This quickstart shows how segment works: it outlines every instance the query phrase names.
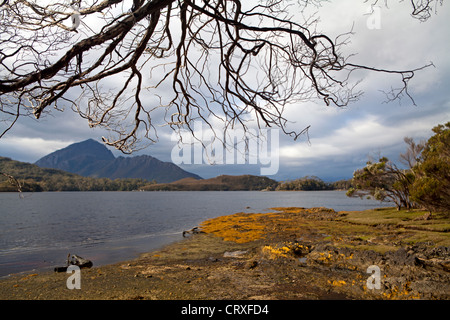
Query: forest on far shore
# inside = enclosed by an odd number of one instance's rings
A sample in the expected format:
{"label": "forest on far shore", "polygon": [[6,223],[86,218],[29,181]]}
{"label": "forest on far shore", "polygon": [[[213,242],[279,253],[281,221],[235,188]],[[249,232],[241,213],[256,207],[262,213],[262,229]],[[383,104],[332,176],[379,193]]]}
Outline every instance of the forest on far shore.
{"label": "forest on far shore", "polygon": [[347,190],[351,185],[351,179],[334,182],[325,182],[316,176],[308,176],[293,180],[279,182],[269,178],[249,175],[231,176],[219,176],[214,178],[198,180],[190,179],[188,184],[184,179],[170,183],[158,184],[156,180],[150,181],[143,179],[117,179],[86,177],[61,170],[44,168],[28,163],[16,161],[5,157],[0,157],[0,192],[19,192],[68,191],[135,191],[139,190],[154,191],[188,191],[192,190],[200,191],[254,190],[277,191],[306,191],[329,190]]}

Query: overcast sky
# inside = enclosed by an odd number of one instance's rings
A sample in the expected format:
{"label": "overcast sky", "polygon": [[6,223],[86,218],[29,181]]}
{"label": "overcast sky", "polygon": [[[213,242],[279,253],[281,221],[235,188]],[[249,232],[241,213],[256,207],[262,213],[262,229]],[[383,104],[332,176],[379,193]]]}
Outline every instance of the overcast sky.
{"label": "overcast sky", "polygon": [[[367,21],[372,16],[366,15],[370,7],[362,1],[348,0],[326,2],[320,10],[320,30],[332,36],[348,31],[353,27],[354,34],[347,48],[349,53],[357,53],[353,62],[383,68],[401,70],[415,68],[432,62],[436,66],[417,73],[410,83],[410,91],[417,105],[406,99],[400,102],[384,103],[385,97],[381,90],[387,90],[400,84],[398,76],[382,74],[364,74],[360,88],[366,93],[360,100],[342,109],[311,103],[289,105],[284,116],[292,122],[290,126],[297,129],[309,126],[309,144],[305,135],[296,141],[280,133],[279,144],[279,171],[269,177],[279,180],[295,179],[307,175],[315,175],[327,181],[351,178],[353,171],[364,166],[369,156],[384,155],[397,162],[399,153],[405,151],[404,136],[410,136],[417,140],[428,139],[432,134],[431,129],[438,124],[450,121],[450,23],[450,6],[446,2],[425,24],[411,17],[409,2],[398,4],[392,1],[388,8],[381,6],[375,28],[368,28]],[[106,134],[99,129],[89,129],[87,122],[71,111],[55,112],[37,121],[30,118],[22,118],[0,141],[0,155],[27,162],[34,162],[49,153],[75,142],[91,138],[101,142],[101,136]],[[260,165],[220,165],[212,166],[206,165],[182,165],[183,168],[207,178],[223,174],[260,174]],[[163,161],[171,161],[171,153],[177,142],[170,141],[170,132],[161,130],[158,143],[136,153],[151,155]],[[117,157],[122,154],[111,149]]]}

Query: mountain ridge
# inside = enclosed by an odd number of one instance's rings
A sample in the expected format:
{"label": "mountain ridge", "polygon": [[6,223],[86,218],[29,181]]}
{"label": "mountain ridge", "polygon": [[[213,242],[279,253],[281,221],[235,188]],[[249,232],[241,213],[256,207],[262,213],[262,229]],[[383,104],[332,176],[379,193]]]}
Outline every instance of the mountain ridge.
{"label": "mountain ridge", "polygon": [[23,162],[0,156],[0,192],[30,192],[53,191],[129,191],[140,190],[141,187],[152,183],[141,179],[120,179],[112,180],[108,178],[99,178],[85,177],[59,169],[47,168],[42,168],[34,164]]}
{"label": "mountain ridge", "polygon": [[[270,191],[275,189],[278,183],[276,181],[263,176],[243,175],[222,175],[207,179],[196,179],[192,177],[188,177],[169,183],[162,183],[150,182],[142,179],[122,178],[117,179],[86,177],[58,169],[48,168],[42,168],[34,164],[13,160],[9,158],[0,156],[0,192],[30,192],[53,191],[248,191]],[[6,172],[6,176],[1,174]]]}
{"label": "mountain ridge", "polygon": [[221,175],[206,179],[196,179],[192,177],[187,177],[168,183],[161,183],[134,178],[116,178],[118,179],[86,177],[58,169],[48,168],[42,168],[34,164],[13,160],[9,158],[0,156],[0,192],[15,192],[19,191],[28,192],[51,191],[307,191],[330,190],[347,190],[351,185],[351,180],[341,180],[331,183],[326,183],[316,177],[307,176],[299,179],[278,182],[265,176],[256,176],[247,174],[241,175]]}
{"label": "mountain ridge", "polygon": [[55,151],[37,160],[35,164],[42,168],[46,168],[59,169],[86,177],[115,179],[130,178],[144,179],[150,181],[154,180],[160,183],[167,183],[190,177],[197,179],[202,179],[200,176],[184,170],[171,162],[164,162],[154,157],[147,155],[142,155],[130,157],[125,157],[121,156],[116,158],[104,145],[92,139],[74,143],[64,148]]}

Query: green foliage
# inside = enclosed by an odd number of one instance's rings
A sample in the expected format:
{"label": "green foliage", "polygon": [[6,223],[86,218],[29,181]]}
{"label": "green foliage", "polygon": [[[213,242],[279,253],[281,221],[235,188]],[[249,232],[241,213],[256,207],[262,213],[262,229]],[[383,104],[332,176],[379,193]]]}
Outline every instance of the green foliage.
{"label": "green foliage", "polygon": [[278,182],[267,177],[248,175],[233,176],[227,175],[223,175],[208,179],[203,179],[199,180],[191,178],[184,179],[171,183],[155,184],[144,187],[143,189],[149,191],[245,191],[243,190],[249,191],[253,190],[257,191],[262,190],[274,190],[278,184]]}
{"label": "green foliage", "polygon": [[450,212],[450,121],[443,125],[439,125],[433,128],[434,135],[425,143],[416,144],[411,138],[405,138],[408,148],[407,152],[400,155],[403,162],[408,165],[409,169],[400,169],[385,157],[374,163],[369,161],[365,167],[354,172],[351,186],[347,192],[347,196],[369,196],[382,201],[393,201],[399,209],[404,207],[409,209],[420,206],[432,211]]}
{"label": "green foliage", "polygon": [[[250,190],[264,190],[268,191],[281,190],[293,190],[298,191],[347,189],[351,184],[351,180],[343,180],[328,184],[317,177],[308,177],[280,183],[267,177],[249,175],[233,176],[223,175],[209,179],[201,179],[187,178],[171,183],[165,183],[157,184],[155,180],[151,181],[140,179],[117,179],[113,180],[106,178],[91,178],[69,173],[63,170],[42,168],[36,165],[12,160],[8,158],[0,157],[0,192],[15,192],[19,190],[25,192],[54,191],[130,191],[135,190],[158,191],[227,191]],[[2,172],[8,174],[2,176]]]}
{"label": "green foliage", "polygon": [[[51,191],[129,191],[141,189],[144,186],[153,183],[142,179],[117,179],[113,180],[106,178],[95,178],[85,177],[63,171],[62,170],[41,168],[36,165],[12,160],[4,157],[0,157],[0,173],[4,173],[8,175],[0,175],[0,192],[10,192],[19,191],[28,192]],[[16,179],[12,182],[10,177]]]}
{"label": "green foliage", "polygon": [[412,199],[426,208],[431,211],[439,211],[450,212],[450,121],[443,125],[439,125],[433,128],[434,135],[427,142],[421,156],[420,160],[413,169],[416,176],[415,180],[411,187],[411,195]]}
{"label": "green foliage", "polygon": [[365,167],[354,172],[352,183],[353,186],[347,192],[347,196],[371,197],[380,201],[393,201],[399,210],[402,206],[408,209],[414,207],[414,203],[409,199],[409,186],[414,177],[409,170],[404,170],[397,168],[387,157],[382,157],[375,163],[368,161]]}
{"label": "green foliage", "polygon": [[324,190],[333,190],[334,188],[332,184],[324,182],[320,178],[313,176],[305,176],[305,177],[298,179],[290,181],[280,182],[276,189],[276,190],[281,191],[303,191]]}
{"label": "green foliage", "polygon": [[333,190],[347,190],[350,188],[352,188],[352,179],[347,179],[345,180],[341,180],[333,182],[331,184]]}

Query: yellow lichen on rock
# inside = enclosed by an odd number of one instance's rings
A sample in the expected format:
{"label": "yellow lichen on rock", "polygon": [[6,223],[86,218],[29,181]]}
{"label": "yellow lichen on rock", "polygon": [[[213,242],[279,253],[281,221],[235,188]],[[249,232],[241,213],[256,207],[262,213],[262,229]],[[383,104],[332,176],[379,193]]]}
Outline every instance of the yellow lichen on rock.
{"label": "yellow lichen on rock", "polygon": [[345,285],[346,285],[346,281],[342,280],[334,280],[332,281],[328,280],[328,283],[335,287],[339,287]]}
{"label": "yellow lichen on rock", "polygon": [[259,221],[262,214],[255,214],[237,213],[232,215],[219,217],[208,220],[202,223],[202,231],[206,233],[210,233],[223,238],[226,241],[232,241],[238,243],[244,243],[259,240],[264,234],[265,225]]}
{"label": "yellow lichen on rock", "polygon": [[279,248],[268,245],[267,245],[262,248],[262,253],[271,259],[276,259],[281,257],[286,258],[288,254],[291,250],[289,247],[285,246],[279,247]]}

